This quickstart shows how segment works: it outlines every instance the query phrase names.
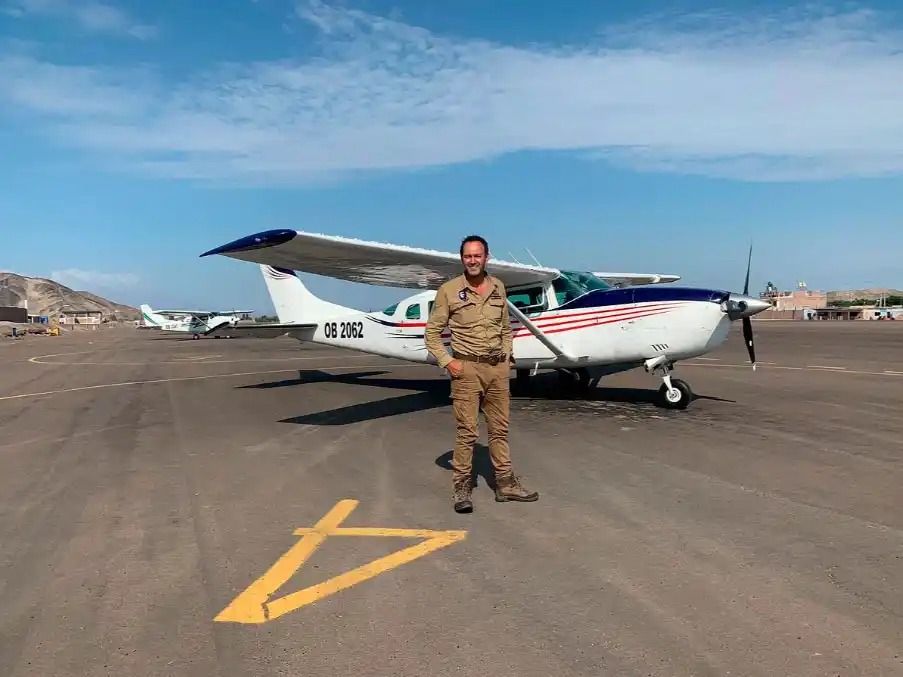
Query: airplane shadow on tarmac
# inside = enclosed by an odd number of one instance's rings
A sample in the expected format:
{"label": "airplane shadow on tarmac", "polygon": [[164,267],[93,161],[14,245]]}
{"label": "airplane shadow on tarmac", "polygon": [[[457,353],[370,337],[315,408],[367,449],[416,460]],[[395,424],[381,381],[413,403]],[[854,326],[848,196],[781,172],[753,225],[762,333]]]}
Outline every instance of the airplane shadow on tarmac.
{"label": "airplane shadow on tarmac", "polygon": [[[280,423],[329,426],[345,425],[450,406],[450,384],[448,378],[419,379],[393,378],[376,378],[390,372],[386,370],[339,374],[332,374],[315,369],[310,371],[300,370],[298,378],[247,385],[236,387],[242,389],[265,389],[289,387],[321,382],[341,383],[395,390],[415,391],[402,395],[284,419]],[[633,404],[650,410],[661,411],[656,404],[657,389],[621,388],[598,387],[576,394],[561,390],[556,373],[550,372],[535,375],[524,392],[512,382],[512,402],[552,400],[578,402],[588,401]],[[709,400],[734,403],[732,400],[694,394],[694,400]]]}

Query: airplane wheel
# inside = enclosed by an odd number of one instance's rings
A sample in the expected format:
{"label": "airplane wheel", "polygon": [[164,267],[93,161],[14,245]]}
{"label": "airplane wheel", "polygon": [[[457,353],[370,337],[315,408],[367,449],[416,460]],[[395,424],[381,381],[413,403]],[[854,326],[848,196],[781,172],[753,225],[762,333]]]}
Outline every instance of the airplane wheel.
{"label": "airplane wheel", "polygon": [[689,404],[692,398],[692,391],[687,383],[679,379],[671,379],[671,383],[675,390],[673,393],[669,393],[667,386],[663,383],[659,390],[659,396],[662,406],[669,409],[685,409]]}

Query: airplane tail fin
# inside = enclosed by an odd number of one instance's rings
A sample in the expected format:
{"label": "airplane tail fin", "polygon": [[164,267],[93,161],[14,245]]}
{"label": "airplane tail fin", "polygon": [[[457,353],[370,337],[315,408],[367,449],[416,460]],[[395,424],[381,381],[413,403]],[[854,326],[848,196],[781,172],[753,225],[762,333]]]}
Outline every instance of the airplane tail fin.
{"label": "airplane tail fin", "polygon": [[142,315],[142,319],[144,326],[151,327],[160,327],[164,322],[164,318],[154,312],[148,304],[141,304],[140,308]]}
{"label": "airplane tail fin", "polygon": [[355,310],[325,301],[311,293],[293,270],[260,264],[259,265],[280,323],[284,324],[301,323],[318,323],[325,319],[357,312]]}

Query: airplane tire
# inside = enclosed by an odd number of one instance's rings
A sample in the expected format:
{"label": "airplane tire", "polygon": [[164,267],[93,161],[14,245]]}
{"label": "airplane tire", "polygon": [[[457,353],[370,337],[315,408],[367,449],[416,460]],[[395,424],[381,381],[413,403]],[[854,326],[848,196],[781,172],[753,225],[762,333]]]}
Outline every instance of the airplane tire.
{"label": "airplane tire", "polygon": [[669,409],[677,409],[679,410],[686,409],[692,399],[693,395],[689,385],[684,381],[680,379],[671,379],[673,387],[679,392],[679,398],[675,400],[669,398],[667,386],[663,383],[659,390],[659,399],[662,406]]}

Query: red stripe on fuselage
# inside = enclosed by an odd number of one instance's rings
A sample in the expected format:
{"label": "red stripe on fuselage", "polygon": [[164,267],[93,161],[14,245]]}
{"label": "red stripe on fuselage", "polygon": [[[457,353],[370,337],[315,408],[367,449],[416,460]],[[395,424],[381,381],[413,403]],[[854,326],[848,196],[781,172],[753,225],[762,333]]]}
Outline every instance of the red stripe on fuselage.
{"label": "red stripe on fuselage", "polygon": [[[622,306],[599,308],[587,311],[570,313],[566,312],[547,311],[545,315],[531,320],[537,327],[556,326],[564,322],[574,322],[592,318],[644,310],[671,309],[680,307],[686,302],[676,301],[674,302],[654,303],[638,306],[627,304]],[[394,328],[425,328],[426,322],[405,322],[393,323]],[[516,330],[524,327],[515,317],[512,321],[512,327]]]}
{"label": "red stripe on fuselage", "polygon": [[[649,304],[645,306],[622,306],[615,308],[607,308],[584,313],[558,314],[554,316],[531,319],[532,323],[540,328],[556,326],[566,323],[582,322],[609,317],[614,317],[639,312],[675,309],[680,306],[672,304]],[[523,324],[516,320],[512,322],[513,328],[518,329],[523,328]]]}
{"label": "red stripe on fuselage", "polygon": [[[636,310],[626,314],[617,316],[593,317],[574,322],[563,322],[549,328],[542,328],[543,334],[560,333],[603,325],[616,323],[668,313],[671,309],[665,308],[651,311]],[[518,329],[514,334],[514,339],[532,336],[531,332],[526,329]],[[447,348],[450,342],[450,335],[447,331],[440,336]]]}
{"label": "red stripe on fuselage", "polygon": [[[609,315],[586,318],[582,320],[574,322],[562,322],[552,325],[547,325],[539,328],[545,334],[559,333],[579,329],[608,324],[616,323],[653,316],[670,312],[670,309],[657,309],[659,310],[639,311],[634,311],[615,316]],[[514,335],[517,338],[532,335],[527,329],[518,329]]]}

